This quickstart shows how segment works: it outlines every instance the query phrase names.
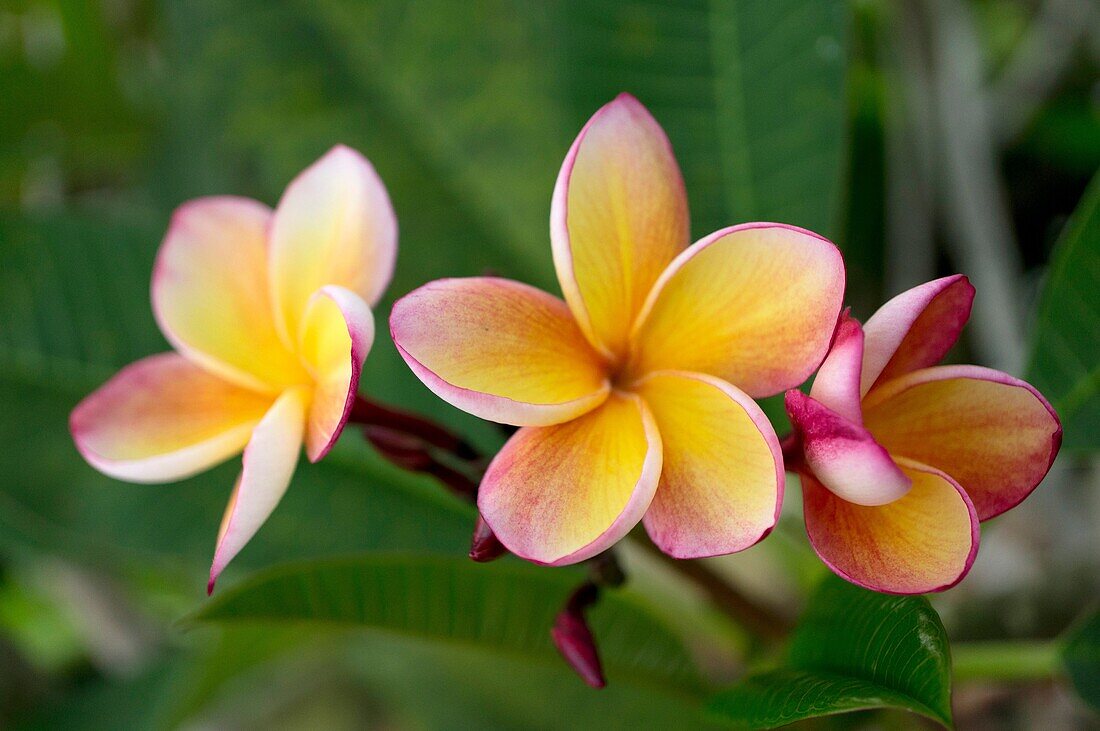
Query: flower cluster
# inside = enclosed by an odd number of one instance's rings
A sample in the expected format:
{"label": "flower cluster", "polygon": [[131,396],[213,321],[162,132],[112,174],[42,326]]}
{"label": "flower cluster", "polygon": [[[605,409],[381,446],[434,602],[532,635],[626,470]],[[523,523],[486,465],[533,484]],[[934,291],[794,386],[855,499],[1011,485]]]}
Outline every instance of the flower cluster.
{"label": "flower cluster", "polygon": [[[779,519],[787,469],[800,474],[808,533],[815,550],[834,572],[882,592],[915,593],[947,588],[964,576],[977,551],[978,523],[1017,504],[1040,482],[1057,452],[1061,434],[1057,416],[1035,388],[1002,373],[972,366],[934,366],[952,346],[968,316],[974,290],[964,276],[941,279],[897,296],[862,326],[842,310],[846,274],[838,247],[812,232],[779,223],[749,223],[722,229],[691,243],[686,192],[669,139],[638,100],[624,94],[596,112],[566,155],[553,193],[549,236],[563,299],[512,280],[490,277],[436,280],[404,296],[392,308],[389,331],[400,355],[423,384],[449,403],[481,418],[519,427],[485,470],[476,492],[482,530],[521,558],[547,565],[572,564],[602,553],[642,522],[655,545],[677,559],[739,552],[764,538]],[[363,361],[374,337],[371,310],[389,281],[396,254],[396,223],[386,191],[367,161],[348,148],[336,148],[291,183],[275,211],[243,198],[208,198],[185,204],[173,218],[152,279],[157,322],[177,352],[153,356],[128,367],[75,408],[70,425],[77,445],[92,466],[121,479],[149,482],[181,479],[244,450],[243,467],[219,533],[210,583],[269,516],[289,484],[302,443],[314,462],[329,450],[350,416]],[[782,443],[754,399],[784,393],[795,432]],[[432,468],[385,428],[372,441],[422,472]],[[794,390],[817,371],[809,394]]]}

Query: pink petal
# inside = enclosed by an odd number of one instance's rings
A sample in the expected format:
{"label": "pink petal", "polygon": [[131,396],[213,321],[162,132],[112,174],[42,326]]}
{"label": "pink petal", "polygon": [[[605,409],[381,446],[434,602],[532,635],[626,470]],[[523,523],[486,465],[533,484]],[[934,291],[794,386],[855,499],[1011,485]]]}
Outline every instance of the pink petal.
{"label": "pink petal", "polygon": [[314,379],[314,391],[309,410],[306,444],[307,456],[315,463],[328,453],[339,437],[350,413],[356,397],[362,368],[374,338],[374,321],[369,306],[355,293],[339,286],[326,286],[317,292],[307,307],[299,337],[299,353]]}
{"label": "pink petal", "polygon": [[677,558],[694,558],[732,553],[753,546],[770,532],[779,516],[785,482],[780,444],[767,417],[747,395],[727,383],[705,375],[682,372],[666,372],[649,375],[637,389],[655,417],[665,452],[658,490],[643,519],[650,537],[664,552]]}
{"label": "pink petal", "polygon": [[479,278],[438,280],[421,287],[395,303],[390,320],[391,335],[403,359],[430,390],[453,405],[482,418],[515,425],[546,425],[565,422],[602,404],[609,390],[603,362],[586,342],[564,302],[530,286],[505,279]]}
{"label": "pink petal", "polygon": [[220,527],[208,587],[208,593],[225,567],[256,533],[273,511],[287,490],[298,460],[305,428],[308,394],[302,389],[290,389],[280,396],[256,428],[244,452],[242,471],[232,494]]}
{"label": "pink petal", "polygon": [[861,426],[832,411],[812,398],[795,389],[786,393],[786,408],[793,425],[800,436],[806,464],[821,483],[845,501],[866,506],[884,505],[899,499],[909,491],[911,482],[895,463],[890,454]]}
{"label": "pink petal", "polygon": [[755,398],[768,396],[800,384],[819,366],[828,349],[840,313],[844,287],[844,264],[835,245],[811,232],[781,224],[755,223],[723,229],[690,246],[667,268],[649,294],[634,330],[634,350],[627,370],[634,379],[655,371],[674,370],[703,373],[725,380]]}
{"label": "pink petal", "polygon": [[387,191],[371,164],[357,151],[339,144],[299,175],[287,188],[275,211],[270,232],[270,287],[280,330],[288,344],[299,331],[299,322],[312,295],[323,286],[335,285],[347,288],[373,306],[382,295],[393,273],[397,249],[397,222]]}
{"label": "pink petal", "polygon": [[969,317],[975,290],[965,275],[952,275],[919,286],[897,295],[880,308],[864,325],[865,345],[860,391],[865,395],[876,382],[883,382],[902,374],[938,363],[953,346]]}
{"label": "pink petal", "polygon": [[855,424],[862,424],[860,382],[863,354],[863,333],[858,322],[846,310],[842,314],[829,353],[815,375],[809,395],[816,401]]}
{"label": "pink petal", "polygon": [[983,521],[1018,505],[1043,480],[1060,448],[1062,433],[1061,423],[1048,401],[1030,384],[995,370],[974,366],[941,366],[915,371],[876,386],[864,401],[865,425],[892,454],[902,455],[937,467],[959,482],[967,492]]}
{"label": "pink petal", "polygon": [[551,237],[555,265],[565,298],[587,339],[604,355],[613,359],[625,355],[630,328],[646,296],[663,269],[690,241],[687,199],[680,171],[667,136],[645,107],[629,94],[622,94],[596,112],[579,134],[566,156],[556,183],[551,208]]}
{"label": "pink petal", "polygon": [[271,217],[270,209],[258,202],[244,198],[223,196],[196,199],[180,206],[173,215],[169,229],[158,254],[152,281],[153,310],[160,328],[176,350],[210,372],[245,387],[274,394],[286,386],[300,381],[303,374],[300,364],[277,335],[267,280],[266,236]]}
{"label": "pink petal", "polygon": [[70,417],[70,429],[78,450],[91,465],[103,473],[122,480],[146,483],[169,482],[193,475],[223,461],[242,449],[272,402],[271,398],[237,386],[208,373],[176,353],[165,353],[145,358],[126,367],[76,406]]}
{"label": "pink petal", "polygon": [[552,426],[521,428],[491,462],[478,493],[478,506],[482,516],[504,546],[520,557],[540,564],[561,565],[576,563],[600,553],[621,539],[637,524],[649,506],[658,484],[662,461],[661,438],[649,410],[638,396],[614,393],[597,409],[569,422]]}
{"label": "pink petal", "polygon": [[961,487],[942,472],[909,460],[899,460],[900,465],[914,485],[903,498],[883,506],[861,506],[845,501],[806,474],[802,476],[805,521],[810,541],[820,558],[838,575],[853,583],[875,591],[894,594],[916,594],[946,590],[958,583],[970,569],[977,554],[979,539],[979,524],[974,508]]}

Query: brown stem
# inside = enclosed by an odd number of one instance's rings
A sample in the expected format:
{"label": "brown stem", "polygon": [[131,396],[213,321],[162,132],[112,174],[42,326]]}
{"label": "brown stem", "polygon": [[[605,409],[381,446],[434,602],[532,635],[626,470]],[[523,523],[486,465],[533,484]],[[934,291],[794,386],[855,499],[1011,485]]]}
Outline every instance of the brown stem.
{"label": "brown stem", "polygon": [[394,431],[418,437],[430,445],[453,454],[462,460],[471,461],[480,458],[475,448],[465,440],[442,427],[420,416],[369,400],[360,395],[356,397],[348,421],[367,425],[385,427]]}
{"label": "brown stem", "polygon": [[794,626],[790,619],[744,595],[718,574],[698,560],[680,560],[667,555],[647,538],[641,538],[639,544],[669,567],[694,584],[706,594],[720,611],[745,628],[770,640],[783,639]]}

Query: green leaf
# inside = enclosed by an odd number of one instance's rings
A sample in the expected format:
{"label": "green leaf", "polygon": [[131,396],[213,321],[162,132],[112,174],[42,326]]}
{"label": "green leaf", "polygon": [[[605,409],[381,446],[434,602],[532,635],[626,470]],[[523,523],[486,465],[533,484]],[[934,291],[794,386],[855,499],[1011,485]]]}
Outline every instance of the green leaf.
{"label": "green leaf", "polygon": [[794,633],[783,668],[756,674],[711,698],[709,709],[721,717],[752,728],[772,728],[804,719],[862,709],[879,708],[899,708],[923,715],[951,727],[949,645],[941,620],[924,597],[884,595],[858,588],[836,577],[828,577],[809,600],[807,610]]}
{"label": "green leaf", "polygon": [[[695,0],[674,4],[637,0],[570,0],[557,4],[528,0],[490,0],[476,3],[424,0],[412,11],[401,0],[270,3],[164,2],[167,73],[176,80],[166,101],[168,128],[150,183],[166,210],[187,198],[227,190],[273,203],[292,177],[337,140],[355,146],[371,158],[391,193],[402,230],[396,276],[378,312],[386,312],[395,298],[434,278],[493,272],[558,292],[547,232],[551,192],[566,151],[587,118],[622,91],[630,91],[651,109],[670,136],[687,183],[695,238],[745,220],[777,220],[836,236],[846,133],[844,118],[850,6],[808,0]],[[423,388],[387,342],[373,349],[362,387],[448,422],[495,449],[494,434],[474,419],[446,405]],[[780,407],[769,412],[786,432],[785,414]]]}
{"label": "green leaf", "polygon": [[824,3],[811,0],[692,0],[675,4],[643,1],[575,0],[562,4],[564,54],[562,71],[576,126],[620,91],[631,91],[643,101],[667,130],[683,170],[691,206],[694,235],[699,238],[719,228],[746,221],[769,220],[801,225],[827,236],[836,236],[845,140],[845,71],[848,60],[850,7],[845,3]]}
{"label": "green leaf", "polygon": [[1061,654],[1063,664],[1075,689],[1080,697],[1095,709],[1100,711],[1100,612],[1095,612],[1065,638]]}
{"label": "green leaf", "polygon": [[[548,635],[554,618],[582,575],[575,571],[550,571],[516,563],[475,564],[463,557],[411,555],[375,555],[288,565],[265,571],[218,595],[191,618],[197,622],[305,622],[379,629],[439,641],[480,646],[538,661],[561,663]],[[622,679],[666,685],[688,692],[700,690],[688,653],[673,635],[630,598],[616,592],[606,592],[589,616],[610,684]]]}
{"label": "green leaf", "polygon": [[1100,174],[1092,181],[1056,245],[1040,299],[1033,331],[1030,365],[1027,370],[1027,379],[1048,398],[1061,418],[1064,430],[1063,449],[1092,452],[1098,445],[1095,435],[1100,432],[1100,299],[1095,295],[1100,284]]}

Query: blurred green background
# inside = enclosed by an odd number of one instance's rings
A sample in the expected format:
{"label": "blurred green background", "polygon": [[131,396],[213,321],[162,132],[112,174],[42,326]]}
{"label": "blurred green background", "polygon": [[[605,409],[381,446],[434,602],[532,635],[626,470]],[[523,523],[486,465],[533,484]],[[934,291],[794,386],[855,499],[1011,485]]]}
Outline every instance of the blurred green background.
{"label": "blurred green background", "polygon": [[[1100,10],[1088,0],[971,1],[671,0],[286,1],[2,0],[0,15],[0,727],[239,728],[691,727],[704,721],[681,700],[623,680],[596,694],[548,654],[543,661],[380,633],[281,627],[183,631],[175,622],[200,605],[217,527],[237,467],[231,464],[178,485],[142,486],[111,481],[86,466],[70,443],[66,416],[73,405],[121,365],[168,347],[154,326],[147,297],[151,262],[173,208],[190,197],[233,192],[274,204],[289,179],[338,141],[355,146],[372,160],[391,192],[401,229],[397,273],[377,316],[384,319],[394,298],[435,277],[497,272],[556,292],[547,226],[552,186],[565,151],[587,117],[621,90],[636,94],[668,131],[687,180],[695,237],[741,220],[778,220],[829,235],[845,252],[853,311],[863,318],[892,294],[938,275],[962,270],[979,290],[973,318],[954,357],[1030,377],[1059,408],[1066,423],[1066,450],[1042,488],[1023,506],[984,528],[982,552],[968,580],[936,601],[953,639],[1053,636],[1100,594],[1100,496],[1094,450],[1100,426],[1096,403],[1097,239],[1061,270],[1078,309],[1037,308],[1056,241],[1100,164]],[[466,552],[473,511],[429,480],[403,474],[374,458],[351,430],[322,466],[302,465],[282,506],[226,573],[224,586],[277,561],[371,551]],[[737,677],[750,642],[647,556],[626,552],[632,599],[682,636],[704,675],[716,681]],[[742,555],[709,561],[760,599],[793,615],[822,571],[802,534],[797,489],[791,489],[779,531]],[[1089,723],[1082,707],[1054,684],[959,684],[954,702],[962,728],[1068,728]],[[408,373],[381,327],[362,385],[373,397],[432,415],[493,450],[501,440],[493,429],[440,403]],[[919,723],[895,713],[829,723],[905,727]]]}

